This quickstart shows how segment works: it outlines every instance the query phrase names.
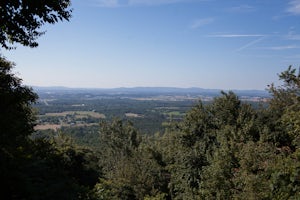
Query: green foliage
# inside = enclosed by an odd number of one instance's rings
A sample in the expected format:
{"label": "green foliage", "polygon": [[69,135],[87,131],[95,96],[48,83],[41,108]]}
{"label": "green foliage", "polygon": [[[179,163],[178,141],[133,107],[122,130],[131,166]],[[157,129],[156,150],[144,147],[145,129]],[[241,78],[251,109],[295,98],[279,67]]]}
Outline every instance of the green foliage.
{"label": "green foliage", "polygon": [[95,155],[94,152],[86,148],[82,148],[75,145],[65,138],[61,137],[57,137],[51,140],[38,139],[32,142],[11,160],[9,166],[7,162],[2,175],[1,173],[4,189],[1,187],[1,194],[10,199],[86,199],[90,198],[92,189],[101,175],[101,170],[98,166],[98,159]]}
{"label": "green foliage", "polygon": [[97,199],[102,200],[110,199],[115,200],[121,199],[128,200],[136,200],[137,198],[133,189],[129,184],[125,184],[124,182],[117,182],[108,180],[100,179],[99,183],[96,185],[94,190],[95,196]]}
{"label": "green foliage", "polygon": [[[281,155],[279,156],[276,157],[275,163],[272,167],[273,172],[271,178],[270,183],[271,181],[271,187],[270,198],[275,199],[298,199],[300,194],[300,158],[299,149],[298,149],[293,153],[291,154],[287,152],[282,152],[285,151],[290,151],[288,150],[280,149],[281,153]],[[282,154],[287,154],[289,155],[282,155]]]}
{"label": "green foliage", "polygon": [[276,155],[274,146],[272,144],[249,141],[245,144],[239,146],[239,150],[237,156],[239,166],[234,169],[234,175],[233,179],[234,185],[233,196],[238,199],[268,199],[270,192],[270,184],[269,179],[272,173],[270,167],[274,164],[274,160]]}
{"label": "green foliage", "polygon": [[0,117],[0,146],[3,148],[7,148],[12,147],[16,148],[24,143],[28,135],[32,134],[35,121],[35,116],[31,106],[37,99],[37,95],[33,92],[31,88],[21,85],[21,79],[17,78],[11,71],[14,65],[14,64],[8,61],[4,58],[0,56],[0,108],[1,112]]}
{"label": "green foliage", "polygon": [[297,73],[296,69],[293,69],[290,65],[287,70],[279,74],[279,79],[283,81],[283,86],[275,87],[273,83],[269,88],[269,92],[272,94],[273,98],[271,99],[270,106],[272,108],[278,112],[282,112],[288,107],[293,105],[299,100],[300,90],[300,72]]}
{"label": "green foliage", "polygon": [[300,113],[300,72],[297,73],[296,69],[292,69],[291,66],[287,70],[281,73],[279,77],[284,82],[283,86],[276,88],[272,85],[270,90],[274,97],[271,102],[271,108],[273,112],[280,111],[280,115],[277,120],[279,125],[278,129],[281,129],[284,136],[289,139],[282,145],[298,146],[300,141],[300,123],[299,119]]}
{"label": "green foliage", "polygon": [[49,1],[45,0],[0,0],[0,23],[1,21],[0,30],[0,43],[3,48],[10,49],[11,47],[9,43],[17,42],[25,46],[35,47],[39,44],[36,41],[38,37],[45,33],[40,30],[41,26],[47,23],[54,24],[61,20],[68,20],[71,16],[71,10],[68,10],[70,4],[70,0],[53,0]]}
{"label": "green foliage", "polygon": [[10,194],[18,184],[13,181],[15,179],[19,179],[17,170],[23,162],[24,152],[29,144],[28,136],[33,132],[33,128],[35,121],[35,117],[31,108],[31,104],[35,102],[37,95],[33,93],[30,88],[21,85],[21,79],[17,78],[11,71],[13,64],[2,57],[0,57],[0,131],[0,178],[2,187],[0,191]]}
{"label": "green foliage", "polygon": [[100,135],[100,143],[101,163],[106,178],[96,185],[96,193],[100,199],[109,194],[110,194],[112,198],[121,199],[142,199],[146,196],[152,197],[157,195],[161,192],[168,192],[167,186],[165,166],[160,153],[151,142],[151,138],[142,137],[133,127],[131,123],[125,123],[117,119],[110,123],[106,122],[101,122]]}
{"label": "green foliage", "polygon": [[234,143],[226,137],[226,135],[231,135],[232,130],[226,128],[218,133],[217,141],[218,139],[219,144],[214,150],[212,156],[209,156],[208,160],[209,164],[203,168],[201,176],[202,178],[200,188],[200,196],[205,199],[230,199],[232,195],[233,180],[232,182],[234,170],[237,166],[237,160],[235,156],[236,151],[237,151]]}
{"label": "green foliage", "polygon": [[231,92],[227,93],[222,92],[222,96],[215,99],[212,104],[204,106],[201,102],[189,112],[183,122],[178,125],[180,134],[179,144],[177,155],[172,168],[170,168],[171,174],[173,175],[171,181],[174,186],[174,193],[179,199],[204,198],[215,198],[222,199],[230,198],[231,194],[233,171],[238,165],[236,157],[236,144],[242,142],[249,140],[258,140],[257,136],[255,132],[255,120],[256,118],[254,110],[249,105],[241,103],[235,94]]}
{"label": "green foliage", "polygon": [[276,87],[272,84],[269,89],[269,91],[273,97],[270,102],[269,115],[270,122],[271,120],[273,138],[271,139],[275,142],[277,146],[291,146],[292,144],[298,136],[298,118],[300,107],[299,108],[300,98],[300,73],[298,72],[290,66],[289,66],[287,70],[279,74],[279,79],[283,81],[283,85]]}
{"label": "green foliage", "polygon": [[[283,88],[272,88],[274,96],[268,109],[255,110],[249,105],[241,102],[233,92],[225,93],[215,99],[212,104],[204,106],[201,102],[189,112],[183,122],[177,125],[178,142],[174,142],[174,157],[167,167],[171,174],[170,187],[174,199],[270,199],[295,198],[299,191],[295,184],[299,182],[298,171],[298,162],[291,153],[299,143],[298,118],[299,120],[297,94],[298,86],[294,83],[298,83],[297,77],[285,72],[280,77],[286,81],[287,77],[293,79],[293,83]],[[281,95],[290,96],[288,102],[282,102]],[[295,70],[288,69],[288,73],[295,73]],[[276,110],[280,102],[280,111]],[[288,165],[293,166],[288,170]],[[288,164],[282,164],[279,160]]]}
{"label": "green foliage", "polygon": [[98,159],[92,151],[86,148],[82,148],[75,145],[67,138],[61,136],[57,136],[51,140],[38,139],[34,141],[27,153],[26,158],[22,167],[20,170],[22,177],[23,186],[17,191],[21,194],[17,194],[19,198],[25,197],[29,199],[39,199],[43,196],[43,199],[88,199],[90,195],[90,192],[98,180],[99,176],[101,176],[101,170],[98,166]]}
{"label": "green foliage", "polygon": [[155,196],[154,197],[148,196],[145,197],[144,200],[165,200],[167,198],[167,194],[163,193],[160,193]]}
{"label": "green foliage", "polygon": [[102,157],[107,157],[107,160],[113,159],[110,163],[106,163],[108,168],[114,167],[117,162],[121,159],[127,157],[131,157],[138,146],[139,142],[138,134],[131,123],[125,124],[119,119],[115,119],[111,124],[103,120],[100,124],[100,131],[99,135],[101,144],[100,145],[100,152],[102,152]]}

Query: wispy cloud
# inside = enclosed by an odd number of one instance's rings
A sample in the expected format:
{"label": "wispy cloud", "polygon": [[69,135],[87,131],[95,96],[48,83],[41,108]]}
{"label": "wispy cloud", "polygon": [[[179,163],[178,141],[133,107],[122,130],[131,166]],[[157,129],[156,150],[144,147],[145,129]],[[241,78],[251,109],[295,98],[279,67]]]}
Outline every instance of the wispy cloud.
{"label": "wispy cloud", "polygon": [[284,38],[288,40],[300,40],[300,35],[295,33],[294,31],[290,31]]}
{"label": "wispy cloud", "polygon": [[121,2],[120,4],[119,0],[95,0],[95,5],[99,7],[106,7],[110,8],[119,7],[121,6]]}
{"label": "wispy cloud", "polygon": [[240,6],[236,6],[229,8],[228,8],[225,10],[229,12],[240,13],[245,13],[252,12],[256,11],[256,8],[252,6],[248,5],[238,5]]}
{"label": "wispy cloud", "polygon": [[287,45],[285,46],[278,46],[268,47],[264,47],[261,49],[272,50],[284,50],[295,49],[299,49],[300,47],[295,45]]}
{"label": "wispy cloud", "polygon": [[129,0],[128,3],[130,5],[141,5],[152,6],[156,5],[171,4],[182,2],[184,2],[184,0]]}
{"label": "wispy cloud", "polygon": [[207,1],[211,1],[209,0],[94,0],[99,7],[108,7],[112,8],[115,7],[134,6],[156,6],[170,4],[181,3],[200,2]]}
{"label": "wispy cloud", "polygon": [[300,59],[300,55],[298,53],[297,55],[293,55],[287,56],[285,58],[290,60],[295,59]]}
{"label": "wispy cloud", "polygon": [[212,35],[207,35],[207,37],[211,37],[222,38],[235,38],[250,37],[264,37],[267,35],[261,34],[210,34]]}
{"label": "wispy cloud", "polygon": [[287,8],[287,12],[292,14],[295,15],[300,15],[300,0],[291,0],[289,3],[289,7]]}
{"label": "wispy cloud", "polygon": [[257,43],[261,41],[266,37],[264,36],[262,37],[261,37],[248,43],[245,45],[244,45],[241,47],[235,50],[238,51],[236,52],[241,51],[252,46]]}
{"label": "wispy cloud", "polygon": [[213,23],[215,21],[214,18],[201,18],[203,19],[198,19],[193,21],[190,26],[191,29],[196,29],[203,26]]}
{"label": "wispy cloud", "polygon": [[282,57],[284,58],[283,62],[285,62],[289,64],[289,66],[292,62],[297,63],[299,63],[300,59],[300,55],[298,54],[294,54],[296,55],[290,55]]}

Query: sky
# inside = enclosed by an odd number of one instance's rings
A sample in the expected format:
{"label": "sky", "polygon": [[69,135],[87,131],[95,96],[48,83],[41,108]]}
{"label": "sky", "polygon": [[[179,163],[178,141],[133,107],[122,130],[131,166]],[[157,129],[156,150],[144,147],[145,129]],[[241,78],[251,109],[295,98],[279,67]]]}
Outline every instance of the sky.
{"label": "sky", "polygon": [[17,49],[8,51],[0,50],[7,59],[16,63],[15,72],[23,79],[23,83],[32,86],[61,86],[81,88],[91,88],[142,87],[198,87],[212,89],[266,89],[268,84],[274,83],[279,84],[277,75],[291,65],[298,69],[300,62],[300,0],[72,0],[73,16],[69,22],[63,22],[53,25],[46,25],[41,28],[47,32],[38,39],[39,44],[37,48],[22,47],[17,45]]}

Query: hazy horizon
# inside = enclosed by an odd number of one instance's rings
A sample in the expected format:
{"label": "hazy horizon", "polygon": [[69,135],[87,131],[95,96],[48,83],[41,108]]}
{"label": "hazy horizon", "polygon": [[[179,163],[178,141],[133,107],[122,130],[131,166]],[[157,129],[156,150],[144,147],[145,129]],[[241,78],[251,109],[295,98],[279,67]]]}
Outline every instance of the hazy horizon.
{"label": "hazy horizon", "polygon": [[182,87],[164,86],[158,86],[154,87],[150,86],[142,86],[124,87],[113,87],[109,88],[99,87],[74,87],[62,86],[58,86],[52,85],[54,86],[42,86],[32,85],[28,85],[29,87],[36,88],[42,88],[49,89],[47,88],[54,89],[72,89],[76,90],[77,89],[82,90],[80,89],[95,90],[99,89],[101,90],[105,90],[124,89],[173,89],[186,90],[191,89],[210,90],[218,90],[223,91],[221,90],[228,91],[252,91],[250,90],[257,91],[267,91],[267,87],[264,89],[247,89],[223,88],[211,88],[193,87]]}

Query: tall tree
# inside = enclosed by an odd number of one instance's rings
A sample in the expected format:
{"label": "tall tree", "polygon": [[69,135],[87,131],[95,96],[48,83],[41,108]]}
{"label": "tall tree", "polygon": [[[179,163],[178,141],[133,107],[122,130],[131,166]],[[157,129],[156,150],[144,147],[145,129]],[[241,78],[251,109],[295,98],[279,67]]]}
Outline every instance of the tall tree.
{"label": "tall tree", "polygon": [[37,38],[46,32],[40,30],[41,26],[47,23],[53,24],[59,21],[65,20],[69,20],[71,16],[70,0],[50,0],[52,1],[44,0],[0,0],[0,43],[3,48],[8,49],[12,48],[11,44],[15,43],[19,43],[25,46],[34,47],[38,47]]}
{"label": "tall tree", "polygon": [[277,143],[280,145],[295,145],[299,146],[300,136],[300,124],[299,120],[300,112],[300,72],[290,66],[289,66],[287,70],[279,74],[279,79],[283,81],[283,86],[276,87],[272,84],[269,89],[269,90],[273,97],[270,103],[270,110],[273,115],[276,123],[274,127],[282,133],[278,136]]}
{"label": "tall tree", "polygon": [[1,112],[0,117],[0,144],[2,148],[12,147],[20,146],[33,131],[33,127],[35,123],[35,116],[33,111],[31,105],[37,99],[37,95],[28,87],[21,85],[21,79],[15,76],[11,71],[14,64],[8,61],[4,58],[0,56],[0,108]]}
{"label": "tall tree", "polygon": [[23,151],[28,145],[28,135],[32,133],[35,120],[34,118],[34,114],[31,108],[31,104],[36,100],[37,96],[30,88],[21,85],[21,79],[15,76],[11,71],[13,64],[2,57],[0,57],[0,125],[0,175],[1,185],[6,186],[1,188],[1,194],[6,194],[10,196],[17,186],[19,181],[12,181],[20,178],[16,169],[22,164]]}

